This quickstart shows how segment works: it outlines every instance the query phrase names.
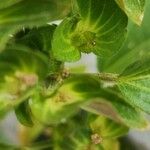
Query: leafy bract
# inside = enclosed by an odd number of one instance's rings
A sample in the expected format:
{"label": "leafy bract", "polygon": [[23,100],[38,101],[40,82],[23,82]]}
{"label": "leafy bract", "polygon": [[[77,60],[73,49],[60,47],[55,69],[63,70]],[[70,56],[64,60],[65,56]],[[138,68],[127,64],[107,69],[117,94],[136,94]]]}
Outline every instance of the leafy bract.
{"label": "leafy bract", "polygon": [[113,121],[107,118],[100,116],[97,117],[97,118],[90,123],[91,128],[93,133],[95,133],[102,137],[105,141],[105,139],[109,139],[113,138],[114,139],[124,135],[127,134],[128,130],[129,130],[128,127],[124,126]]}
{"label": "leafy bract", "polygon": [[[76,114],[76,115],[65,122],[58,125],[54,128],[53,136],[54,146],[53,144],[54,150],[57,146],[57,149],[77,150],[89,149],[90,148],[93,150],[101,150],[102,148],[102,143],[100,144],[95,144],[91,139],[91,129],[89,126],[89,115],[84,111],[80,111],[80,112]],[[91,119],[91,116],[90,117]],[[67,141],[69,142],[66,142]]]}
{"label": "leafy bract", "polygon": [[58,60],[67,61],[75,61],[79,59],[80,58],[80,54],[81,52],[85,53],[89,53],[92,52],[102,57],[108,57],[116,53],[119,49],[123,43],[125,39],[127,22],[127,17],[117,5],[114,1],[110,0],[77,0],[75,10],[73,14],[68,17],[57,27],[55,33],[54,31],[54,36],[52,44],[52,48],[54,55]]}
{"label": "leafy bract", "polygon": [[[101,135],[99,135],[92,129],[90,124],[98,118],[100,117],[98,116],[81,110],[81,111],[71,118],[65,122],[58,125],[54,127],[53,134],[53,139],[55,144],[53,145],[54,149],[56,147],[60,149],[75,150],[82,150],[86,148],[87,149],[98,150],[102,150],[104,149],[109,150],[113,149],[114,150],[119,150],[119,142],[115,139],[106,138]],[[109,124],[104,124],[107,126],[100,126],[103,124],[103,118],[102,120],[98,120],[97,125],[102,128],[101,129],[101,130],[105,130],[105,134],[108,130],[107,129],[109,128]],[[110,132],[106,133],[109,134],[109,133]],[[65,142],[68,141],[67,143]],[[111,148],[110,146],[111,143]]]}
{"label": "leafy bract", "polygon": [[136,24],[141,25],[141,24],[143,20],[144,14],[144,10],[145,0],[115,0],[119,5],[125,12]]}
{"label": "leafy bract", "polygon": [[121,91],[126,98],[126,101],[132,105],[139,108],[144,111],[148,113],[150,113],[150,64],[150,59],[149,59],[142,62],[140,61],[136,62],[128,67],[120,76],[119,80],[118,81],[118,85]]}
{"label": "leafy bract", "polygon": [[[17,0],[13,1],[9,0],[6,0],[6,2],[1,2],[0,3],[2,3],[0,9],[0,50],[4,49],[5,45],[10,38],[12,34],[16,33],[16,32],[25,27],[31,27],[44,25],[47,23],[56,19],[59,19],[67,13],[66,10],[64,13],[63,10],[65,10],[66,5],[65,5],[59,0],[55,1],[51,0]],[[69,4],[69,0],[68,2],[68,6],[70,6]],[[62,6],[59,5],[62,4]]]}
{"label": "leafy bract", "polygon": [[[85,75],[86,76],[81,76],[81,77],[77,75],[73,75],[64,81],[62,85],[57,89],[56,93],[51,96],[45,96],[43,95],[43,91],[38,91],[38,88],[36,93],[33,95],[30,101],[30,107],[33,115],[36,119],[45,124],[57,124],[61,122],[64,119],[68,118],[73,115],[81,108],[78,106],[87,101],[86,95],[88,95],[89,90],[92,94],[95,90],[95,89],[99,87],[99,83]],[[81,88],[81,91],[79,92],[77,88]],[[39,118],[38,116],[40,115],[41,117]]]}
{"label": "leafy bract", "polygon": [[[22,101],[29,97],[30,91],[29,93],[30,89],[31,89],[45,78],[48,72],[48,67],[47,65],[48,59],[46,56],[39,52],[35,52],[31,50],[26,47],[20,46],[13,46],[15,47],[8,48],[4,51],[0,53],[0,71],[1,69],[0,76],[1,76],[0,81],[0,114],[3,115],[15,105],[21,101]],[[43,70],[40,68],[44,68]]]}
{"label": "leafy bract", "polygon": [[[116,121],[117,122],[122,123],[130,127],[144,128],[146,125],[146,123],[139,112],[137,111],[132,107],[126,103],[125,103],[123,99],[118,97],[110,92],[103,90],[101,86],[100,85],[99,78],[89,75],[76,75],[74,74],[69,77],[57,91],[57,93],[49,97],[44,98],[42,94],[42,90],[40,95],[36,94],[32,98],[30,104],[31,111],[34,117],[41,122],[45,123],[46,124],[60,123],[63,119],[70,117],[81,108],[94,113],[98,114],[102,114]],[[41,116],[40,118],[37,116]]]}

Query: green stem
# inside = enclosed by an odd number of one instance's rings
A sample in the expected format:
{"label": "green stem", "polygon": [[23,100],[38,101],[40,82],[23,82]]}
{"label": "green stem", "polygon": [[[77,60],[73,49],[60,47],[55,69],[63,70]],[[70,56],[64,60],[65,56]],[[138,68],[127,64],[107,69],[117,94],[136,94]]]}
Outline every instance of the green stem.
{"label": "green stem", "polygon": [[73,76],[77,76],[82,75],[80,76],[87,75],[88,75],[92,77],[92,76],[98,78],[102,80],[114,81],[118,79],[119,74],[109,73],[73,73],[69,75]]}
{"label": "green stem", "polygon": [[117,80],[119,75],[118,74],[106,73],[99,73],[98,75],[101,80],[112,81],[116,81]]}

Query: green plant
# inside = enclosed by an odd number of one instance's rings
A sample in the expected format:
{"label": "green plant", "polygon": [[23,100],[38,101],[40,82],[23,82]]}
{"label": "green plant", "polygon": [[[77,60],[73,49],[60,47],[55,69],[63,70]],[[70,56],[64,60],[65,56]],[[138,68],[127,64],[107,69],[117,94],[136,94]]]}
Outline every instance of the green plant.
{"label": "green plant", "polygon": [[[17,117],[21,124],[28,127],[21,130],[23,147],[21,148],[4,144],[0,144],[1,149],[32,149],[77,150],[81,150],[85,149],[90,150],[120,150],[118,138],[128,133],[129,129],[135,128],[142,129],[147,127],[148,122],[145,118],[145,113],[150,114],[150,51],[149,47],[150,43],[149,16],[148,11],[145,11],[145,19],[143,23],[145,0],[46,0],[6,0],[0,2],[0,86],[0,117],[4,118],[8,112],[14,110]],[[99,73],[86,73],[79,68],[75,68],[76,71],[69,71],[65,69],[65,62],[73,62],[81,59],[81,53],[94,53],[97,57]],[[47,142],[35,144],[42,140],[38,138],[44,134],[43,140]],[[52,22],[57,20],[61,20],[59,26]],[[149,10],[150,3],[148,1],[145,9]]]}

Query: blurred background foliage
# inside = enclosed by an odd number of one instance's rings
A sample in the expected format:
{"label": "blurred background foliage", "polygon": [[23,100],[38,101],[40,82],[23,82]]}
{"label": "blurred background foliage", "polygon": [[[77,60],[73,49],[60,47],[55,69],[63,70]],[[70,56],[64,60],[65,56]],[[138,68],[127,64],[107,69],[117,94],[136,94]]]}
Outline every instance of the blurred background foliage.
{"label": "blurred background foliage", "polygon": [[[88,73],[84,74],[87,66],[82,65],[74,67],[69,67],[69,71],[64,69],[65,63],[53,57],[51,41],[57,25],[54,25],[54,21],[63,19],[65,16],[69,16],[73,13],[70,13],[74,6],[71,0],[43,0],[41,3],[41,0],[7,0],[0,3],[0,71],[0,118],[4,119],[7,115],[9,122],[5,121],[0,123],[0,150],[79,150],[142,150],[147,149],[127,136],[130,128],[145,128],[147,125],[147,120],[143,117],[145,114],[134,108],[127,103],[119,93],[118,87],[112,88],[104,88],[106,83],[100,82],[99,78],[96,74],[92,75]],[[150,24],[149,17],[150,2],[147,0],[146,4],[144,20],[140,27],[129,20],[127,38],[123,46],[115,56],[107,58],[97,58],[97,70],[94,72],[100,72],[120,74],[131,64],[139,60],[150,59],[150,52],[149,48],[150,42],[150,32],[149,28]],[[136,23],[140,24],[136,18],[125,11],[128,16]],[[7,132],[7,128],[12,127],[13,132],[9,130]],[[84,60],[90,63],[94,60]],[[14,117],[14,111],[19,122]]]}

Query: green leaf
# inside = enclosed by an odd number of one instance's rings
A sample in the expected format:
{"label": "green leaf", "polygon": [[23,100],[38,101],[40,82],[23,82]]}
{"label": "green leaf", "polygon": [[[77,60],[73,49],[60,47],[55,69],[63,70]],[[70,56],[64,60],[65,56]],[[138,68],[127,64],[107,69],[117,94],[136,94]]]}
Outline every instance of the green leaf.
{"label": "green leaf", "polygon": [[113,121],[107,118],[100,116],[98,117],[93,121],[92,121],[90,125],[93,133],[98,134],[101,138],[106,140],[107,139],[114,139],[124,135],[128,133],[129,130],[128,127],[124,126]]}
{"label": "green leaf", "polygon": [[[59,19],[66,14],[66,11],[62,13],[62,12],[65,8],[64,3],[59,0],[55,2],[51,0],[16,0],[13,2],[6,0],[6,2],[4,2],[4,6],[0,1],[0,45],[0,50],[4,49],[5,45],[10,38],[12,38],[9,36],[15,33],[24,27],[29,27],[31,28],[35,26],[37,27],[38,26],[44,25],[47,23],[56,19]],[[60,4],[63,4],[61,7]]]}
{"label": "green leaf", "polygon": [[119,5],[125,12],[128,16],[129,17],[138,25],[141,25],[142,21],[143,21],[144,13],[145,0],[115,0]]}
{"label": "green leaf", "polygon": [[26,126],[31,127],[33,126],[32,115],[31,117],[31,112],[28,102],[28,100],[25,101],[15,108],[15,112],[16,116],[20,123]]}
{"label": "green leaf", "polygon": [[109,57],[114,54],[119,50],[125,39],[127,23],[127,17],[117,5],[114,1],[110,0],[100,0],[102,1],[96,0],[77,0],[76,7],[76,13],[71,16],[67,18],[57,27],[55,33],[54,31],[54,36],[52,44],[52,48],[54,55],[58,60],[65,61],[75,61],[79,59],[81,54],[80,55],[81,52],[85,53],[89,53],[92,52],[102,57]]}
{"label": "green leaf", "polygon": [[145,16],[141,27],[140,28],[134,24],[130,22],[128,29],[128,36],[126,41],[124,45],[118,53],[114,56],[108,59],[104,59],[100,58],[98,60],[98,67],[100,71],[105,72],[118,73],[118,74],[122,73],[123,70],[131,64],[138,60],[139,59],[143,59],[150,58],[150,29],[149,31],[150,22],[149,17],[150,13],[149,8],[150,10],[150,1],[147,1],[146,6]]}
{"label": "green leaf", "polygon": [[117,84],[118,84],[118,86],[123,95],[126,97],[126,101],[132,105],[139,108],[144,111],[148,113],[150,113],[150,68],[149,63],[150,65],[150,59],[148,60],[143,61],[145,62],[138,61],[131,65],[121,74]]}

